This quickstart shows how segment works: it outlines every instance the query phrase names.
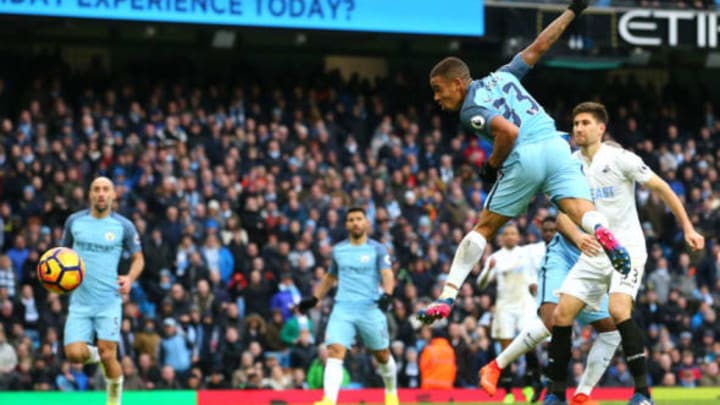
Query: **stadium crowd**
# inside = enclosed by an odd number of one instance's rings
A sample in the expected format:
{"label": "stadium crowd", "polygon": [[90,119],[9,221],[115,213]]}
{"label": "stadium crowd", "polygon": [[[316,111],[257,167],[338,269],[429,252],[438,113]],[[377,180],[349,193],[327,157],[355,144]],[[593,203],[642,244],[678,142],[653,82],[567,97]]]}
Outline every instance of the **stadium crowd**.
{"label": "stadium crowd", "polygon": [[[85,76],[39,76],[27,82],[0,79],[0,346],[0,390],[98,390],[104,383],[96,367],[70,364],[63,359],[62,339],[67,297],[48,294],[36,281],[35,266],[40,255],[59,241],[66,216],[85,207],[88,182],[96,175],[110,176],[117,188],[116,210],[132,220],[141,234],[147,266],[125,302],[119,350],[127,389],[226,388],[319,388],[327,352],[322,343],[332,299],[327,299],[305,317],[295,306],[325,272],[333,244],[345,238],[344,212],[351,204],[366,207],[375,238],[391,248],[398,283],[388,318],[401,387],[419,387],[434,357],[454,353],[456,366],[442,369],[449,386],[476,387],[478,370],[495,356],[496,348],[488,335],[495,291],[477,291],[473,282],[465,283],[449,322],[424,327],[413,314],[436,297],[457,243],[472,226],[489,188],[478,179],[478,171],[491,146],[458,130],[456,117],[439,113],[432,104],[424,78],[397,76],[371,84],[355,77],[347,81],[334,72],[295,82],[189,85],[187,80],[169,81],[156,79],[80,81]],[[649,248],[645,287],[639,295],[636,316],[645,331],[652,385],[687,386],[720,385],[720,272],[719,217],[720,119],[716,106],[707,100],[700,115],[687,101],[686,86],[647,87],[632,80],[613,80],[601,93],[575,94],[537,85],[535,95],[567,130],[571,105],[558,94],[604,101],[611,111],[610,137],[639,154],[682,197],[695,225],[709,240],[705,253],[685,254],[680,231],[658,198],[638,188],[637,201]],[[382,387],[371,357],[359,342],[347,353],[345,387]],[[525,244],[540,240],[540,221],[556,210],[540,195],[518,223]],[[579,378],[592,338],[591,330],[576,329],[571,377]],[[632,386],[632,379],[620,355],[603,378],[602,386]],[[515,367],[518,384],[524,364]]]}

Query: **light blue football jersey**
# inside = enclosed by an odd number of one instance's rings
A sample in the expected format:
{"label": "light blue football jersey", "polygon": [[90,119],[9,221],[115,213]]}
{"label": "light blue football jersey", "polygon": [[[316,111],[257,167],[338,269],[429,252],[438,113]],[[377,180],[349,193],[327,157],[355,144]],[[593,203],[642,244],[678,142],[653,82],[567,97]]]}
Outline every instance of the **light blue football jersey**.
{"label": "light blue football jersey", "polygon": [[338,287],[335,299],[336,304],[369,304],[375,302],[379,297],[379,287],[381,280],[381,269],[391,269],[392,261],[384,245],[372,239],[368,239],[364,245],[352,245],[348,239],[339,243],[333,248],[331,265],[329,270],[330,274],[335,275],[338,279]]}
{"label": "light blue football jersey", "polygon": [[121,301],[117,282],[119,262],[124,251],[134,254],[141,251],[141,245],[140,238],[134,225],[125,217],[116,213],[112,213],[107,217],[100,219],[94,217],[90,214],[90,210],[86,209],[73,214],[66,220],[61,245],[75,250],[84,260],[86,268],[86,275],[81,285],[72,293],[70,301],[71,308],[85,307],[98,310],[108,305]]}
{"label": "light blue football jersey", "polygon": [[497,116],[502,116],[519,128],[519,135],[516,141],[516,145],[526,142],[535,142],[552,137],[558,136],[554,121],[524,87],[520,81],[531,68],[518,54],[514,57],[510,63],[481,79],[472,81],[460,111],[460,119],[463,126],[477,135],[485,137],[492,141],[489,131],[490,121]]}

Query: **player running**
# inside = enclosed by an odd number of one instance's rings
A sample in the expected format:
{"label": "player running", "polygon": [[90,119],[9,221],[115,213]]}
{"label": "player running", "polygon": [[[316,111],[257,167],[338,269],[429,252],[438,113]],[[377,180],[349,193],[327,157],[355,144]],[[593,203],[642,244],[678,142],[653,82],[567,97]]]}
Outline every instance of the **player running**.
{"label": "player running", "polygon": [[[328,321],[325,343],[327,344],[328,354],[323,380],[324,398],[315,405],[336,405],[343,376],[343,360],[347,349],[353,344],[357,332],[362,338],[365,345],[374,355],[379,365],[379,372],[385,384],[385,405],[398,405],[396,374],[396,364],[389,350],[389,339],[387,319],[384,313],[390,306],[395,282],[393,276],[391,259],[384,245],[368,237],[367,233],[369,225],[364,208],[354,207],[348,210],[345,223],[350,237],[334,246],[332,254],[332,263],[328,272],[323,278],[312,296],[303,298],[298,308],[304,312],[316,305],[337,282],[338,286],[334,305]],[[382,284],[383,294],[378,298],[378,286]]]}
{"label": "player running", "polygon": [[435,100],[444,110],[459,111],[462,124],[479,135],[492,137],[494,145],[492,153],[484,163],[480,175],[485,182],[493,185],[474,230],[468,233],[461,242],[455,254],[446,283],[438,300],[419,312],[419,318],[427,323],[449,315],[458,290],[482,254],[487,243],[508,220],[525,212],[532,197],[541,191],[547,194],[572,221],[597,238],[616,269],[623,274],[630,272],[630,260],[627,250],[619,244],[607,227],[608,221],[593,205],[588,185],[580,170],[580,163],[572,159],[569,145],[558,134],[553,120],[519,82],[558,39],[575,17],[587,7],[586,0],[573,0],[569,8],[544,29],[532,44],[513,58],[509,64],[479,80],[472,80],[468,66],[459,58],[449,57],[439,62],[429,74]]}
{"label": "player running", "polygon": [[[144,266],[144,261],[139,236],[133,224],[126,218],[111,211],[115,195],[113,183],[107,177],[97,177],[91,184],[89,192],[90,208],[74,213],[66,220],[61,245],[75,250],[83,259],[86,265],[86,276],[82,283],[71,295],[69,310],[64,332],[65,355],[70,362],[87,364],[101,362],[107,389],[106,405],[121,405],[123,377],[120,364],[117,360],[117,345],[120,335],[122,294],[128,294],[134,281],[140,276]],[[118,275],[118,266],[123,250],[132,254],[129,275]],[[97,347],[91,344],[97,337]]]}

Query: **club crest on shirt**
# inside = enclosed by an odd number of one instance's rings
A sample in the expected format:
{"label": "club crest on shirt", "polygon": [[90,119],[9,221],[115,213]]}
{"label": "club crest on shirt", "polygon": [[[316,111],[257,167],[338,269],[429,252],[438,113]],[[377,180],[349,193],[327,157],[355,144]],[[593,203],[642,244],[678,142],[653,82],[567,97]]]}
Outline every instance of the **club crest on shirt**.
{"label": "club crest on shirt", "polygon": [[111,232],[107,232],[106,234],[105,232],[105,239],[106,241],[111,242],[115,240],[115,234]]}
{"label": "club crest on shirt", "polygon": [[362,255],[360,258],[361,263],[367,263],[371,260],[370,259],[369,255]]}

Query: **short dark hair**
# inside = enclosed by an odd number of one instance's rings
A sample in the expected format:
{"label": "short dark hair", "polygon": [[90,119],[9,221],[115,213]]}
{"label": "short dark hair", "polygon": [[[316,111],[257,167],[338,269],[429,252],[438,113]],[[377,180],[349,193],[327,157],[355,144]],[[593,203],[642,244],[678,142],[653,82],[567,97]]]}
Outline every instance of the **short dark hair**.
{"label": "short dark hair", "polygon": [[609,118],[608,113],[604,105],[600,103],[594,102],[583,102],[574,107],[572,114],[573,119],[579,114],[583,113],[587,113],[592,115],[596,120],[606,125],[608,124]]}
{"label": "short dark hair", "polygon": [[363,207],[357,206],[353,206],[349,208],[346,215],[346,219],[352,213],[356,212],[360,212],[364,215],[362,216],[367,216],[366,211]]}
{"label": "short dark hair", "polygon": [[547,215],[542,221],[543,224],[547,222],[556,222],[556,217],[552,215]]}
{"label": "short dark hair", "polygon": [[434,66],[430,73],[430,78],[441,76],[448,79],[460,78],[465,81],[471,79],[471,76],[469,68],[465,62],[456,57],[446,57]]}

